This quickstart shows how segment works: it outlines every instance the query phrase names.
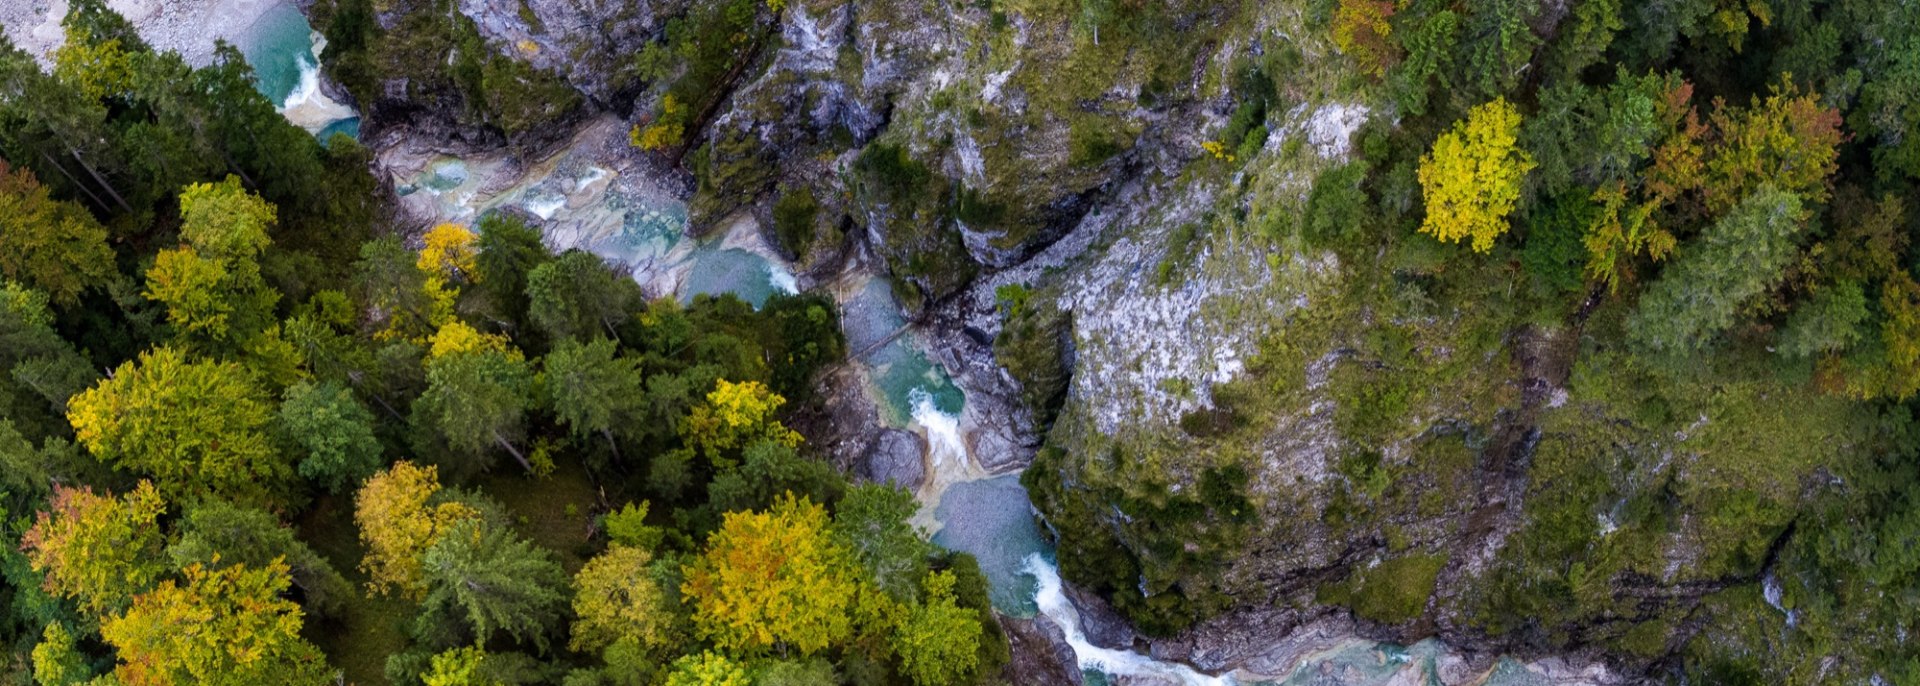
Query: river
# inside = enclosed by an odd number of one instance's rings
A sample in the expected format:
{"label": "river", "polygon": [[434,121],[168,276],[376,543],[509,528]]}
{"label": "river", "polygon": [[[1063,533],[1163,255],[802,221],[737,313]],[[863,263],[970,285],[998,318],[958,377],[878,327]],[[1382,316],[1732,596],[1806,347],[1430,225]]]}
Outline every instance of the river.
{"label": "river", "polygon": [[[995,610],[1010,617],[1042,618],[1059,626],[1088,684],[1126,683],[1189,686],[1345,686],[1442,683],[1443,664],[1460,661],[1434,640],[1406,647],[1348,637],[1324,641],[1276,675],[1202,673],[1187,665],[1093,644],[1081,627],[1080,612],[1065,594],[1051,543],[1043,533],[1018,473],[990,474],[968,450],[971,423],[966,395],[945,369],[931,359],[919,332],[900,333],[907,323],[884,277],[855,273],[823,288],[840,302],[850,350],[866,351],[856,362],[886,423],[918,433],[927,440],[927,481],[917,493],[923,507],[913,520],[940,546],[975,555],[988,582]],[[800,290],[794,271],[765,240],[763,231],[749,218],[735,220],[703,239],[689,236],[687,206],[675,187],[657,181],[627,148],[625,122],[605,116],[584,126],[568,147],[531,164],[500,152],[458,158],[404,146],[379,152],[378,168],[394,186],[404,212],[417,220],[471,224],[487,212],[514,210],[539,220],[549,246],[584,249],[629,269],[650,295],[690,299],[700,294],[731,293],[758,307],[771,295]],[[292,122],[327,140],[335,133],[358,136],[358,114],[327,97],[319,84],[317,55],[325,45],[291,3],[279,3],[262,14],[241,46],[256,70],[259,87]],[[1535,669],[1504,659],[1488,670],[1443,682],[1525,686],[1548,683]]]}

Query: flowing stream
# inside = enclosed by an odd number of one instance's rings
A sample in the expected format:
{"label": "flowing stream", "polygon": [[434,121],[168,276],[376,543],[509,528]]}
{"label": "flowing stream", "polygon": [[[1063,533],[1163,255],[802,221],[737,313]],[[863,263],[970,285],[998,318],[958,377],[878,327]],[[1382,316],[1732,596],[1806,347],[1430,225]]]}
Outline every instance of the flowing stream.
{"label": "flowing stream", "polygon": [[[989,583],[994,609],[1011,617],[1044,619],[1058,626],[1090,686],[1114,682],[1187,686],[1354,686],[1362,684],[1441,684],[1439,663],[1452,658],[1443,645],[1431,640],[1404,647],[1352,638],[1335,641],[1291,665],[1278,677],[1203,674],[1187,665],[1093,644],[1082,627],[1080,613],[1065,593],[1052,547],[1037,525],[1033,506],[1016,473],[994,475],[979,466],[966,438],[972,427],[965,395],[909,328],[884,279],[864,276],[837,288],[847,338],[887,424],[915,431],[927,441],[927,480],[918,493],[923,509],[914,519],[939,545],[975,555]],[[685,201],[635,167],[626,151],[624,124],[607,116],[583,128],[570,146],[546,159],[525,165],[500,153],[460,158],[395,149],[381,152],[381,163],[407,212],[424,219],[470,225],[485,213],[513,208],[538,219],[549,246],[584,249],[627,268],[650,294],[688,299],[700,294],[732,293],[757,307],[773,294],[799,291],[792,268],[770,247],[751,218],[738,219],[704,240],[688,236]],[[358,113],[328,97],[320,87],[317,57],[325,43],[294,4],[282,1],[262,14],[242,48],[257,74],[259,88],[289,120],[328,141],[335,132],[358,137]],[[1505,659],[1469,682],[1497,686],[1529,686],[1547,682],[1527,667]]]}

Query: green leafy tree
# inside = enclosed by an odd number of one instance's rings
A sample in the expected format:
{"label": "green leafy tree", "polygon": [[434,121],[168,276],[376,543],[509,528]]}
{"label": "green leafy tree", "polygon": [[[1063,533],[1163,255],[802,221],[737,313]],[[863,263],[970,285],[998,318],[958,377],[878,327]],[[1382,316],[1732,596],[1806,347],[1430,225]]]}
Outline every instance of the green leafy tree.
{"label": "green leafy tree", "polygon": [[954,593],[955,576],[949,572],[931,572],[925,579],[926,600],[907,608],[891,636],[891,645],[901,661],[904,673],[921,686],[944,686],[963,682],[976,667],[983,630],[980,618],[974,609],[957,606]]}
{"label": "green leafy tree", "polygon": [[638,359],[617,356],[617,347],[611,340],[599,339],[583,344],[573,340],[562,341],[543,360],[542,387],[557,419],[576,436],[598,435],[604,438],[618,458],[619,452],[616,430],[641,420],[646,397]]}
{"label": "green leafy tree", "polygon": [[[7,372],[0,380],[0,405],[26,436],[35,437],[65,434],[64,418],[70,397],[92,385],[98,376],[91,363],[57,332],[49,298],[43,293],[0,279],[0,369]],[[16,388],[39,396],[46,404],[29,404],[27,393],[20,393],[17,401],[9,403],[5,400]]]}
{"label": "green leafy tree", "polygon": [[107,242],[107,231],[86,209],[76,204],[55,200],[29,169],[14,169],[0,161],[0,218],[0,244],[8,247],[0,253],[0,275],[47,293],[54,301],[64,304],[75,304],[81,292],[114,277],[114,256]]}
{"label": "green leafy tree", "polygon": [[477,225],[479,235],[475,265],[478,288],[494,315],[517,325],[526,325],[528,310],[527,282],[529,273],[550,257],[539,231],[512,214],[492,213],[481,218]]}
{"label": "green leafy tree", "polygon": [[587,338],[602,334],[618,338],[617,330],[640,301],[638,287],[632,280],[612,271],[598,256],[580,250],[571,250],[534,268],[527,276],[527,293],[529,300],[529,315],[534,325],[554,340],[569,338]]}
{"label": "green leafy tree", "polygon": [[609,538],[614,544],[637,547],[646,550],[655,550],[662,544],[666,532],[659,527],[648,525],[646,521],[651,503],[643,501],[636,505],[630,502],[626,504],[619,510],[608,513],[603,520],[603,526]]}
{"label": "green leafy tree", "polygon": [[291,464],[271,446],[265,429],[273,416],[270,403],[246,371],[235,363],[189,361],[185,355],[173,348],[158,348],[120,366],[110,378],[71,399],[68,417],[79,442],[104,461],[153,477],[163,492],[174,495],[213,494],[243,499],[263,499],[291,477]]}
{"label": "green leafy tree", "polygon": [[750,673],[745,666],[723,655],[707,651],[700,654],[684,656],[676,660],[666,678],[666,686],[748,686],[753,683]]}
{"label": "green leafy tree", "polygon": [[427,286],[427,275],[419,266],[418,256],[410,250],[396,237],[388,236],[366,242],[360,249],[360,259],[354,263],[354,282],[359,300],[368,310],[368,330],[378,340],[424,340],[435,330],[431,320],[433,301]]}
{"label": "green leafy tree", "polygon": [[180,196],[182,247],[161,252],[147,276],[146,296],[165,305],[169,322],[183,333],[207,341],[246,340],[264,331],[272,322],[272,310],[280,295],[265,283],[258,261],[259,254],[271,243],[267,228],[276,221],[276,208],[243,188],[236,176],[219,183],[190,185]]}
{"label": "green leafy tree", "polygon": [[1733,325],[1741,309],[1779,281],[1783,271],[1797,254],[1795,239],[1804,227],[1806,215],[1798,195],[1768,187],[1752,195],[1706,231],[1700,239],[1672,261],[1658,280],[1650,284],[1627,323],[1631,337],[1656,352],[1683,354],[1702,350],[1721,332]]}
{"label": "green leafy tree", "polygon": [[265,568],[278,561],[287,566],[292,586],[301,590],[306,609],[320,615],[332,615],[354,594],[354,590],[326,559],[311,549],[271,513],[216,500],[205,500],[188,507],[179,528],[178,539],[167,548],[167,554],[176,569],[184,570],[197,565],[208,570],[217,570],[236,564],[256,568]]}
{"label": "green leafy tree", "polygon": [[846,487],[844,477],[830,464],[824,461],[802,457],[794,446],[763,439],[750,444],[743,452],[741,465],[721,472],[708,484],[709,506],[720,512],[763,509],[772,505],[784,494],[800,495],[815,502],[830,503],[837,501]]}
{"label": "green leafy tree", "polygon": [[423,561],[424,576],[428,589],[416,627],[451,621],[463,625],[479,645],[488,643],[496,633],[504,633],[519,642],[530,643],[543,653],[567,606],[567,577],[551,552],[525,541],[505,527],[492,526],[479,519],[464,519],[452,525],[426,552]]}
{"label": "green leafy tree", "polygon": [[927,573],[927,558],[934,550],[923,533],[907,522],[918,511],[919,505],[910,492],[890,484],[864,484],[851,488],[835,507],[834,530],[877,587],[897,600],[914,600]]}
{"label": "green leafy tree", "polygon": [[34,682],[42,686],[79,686],[90,681],[93,675],[86,662],[86,656],[77,649],[74,636],[63,623],[54,622],[46,625],[42,635],[42,640],[33,647],[31,654]]}
{"label": "green leafy tree", "polygon": [[355,486],[382,466],[381,445],[373,433],[373,415],[353,397],[349,389],[337,382],[323,381],[318,383],[303,382],[286,389],[278,415],[279,427],[303,455],[298,467],[300,475],[334,493]]}
{"label": "green leafy tree", "polygon": [[1515,86],[1529,64],[1540,39],[1533,34],[1530,24],[1541,5],[1533,0],[1484,0],[1471,4],[1464,23],[1461,70],[1482,97],[1497,96],[1507,92]]}
{"label": "green leafy tree", "polygon": [[300,635],[303,622],[299,606],[279,596],[289,587],[287,567],[275,562],[263,569],[236,565],[215,571],[192,565],[184,571],[185,586],[168,579],[152,591],[137,597],[126,614],[109,619],[101,627],[101,636],[119,651],[120,662],[113,675],[126,686],[171,686],[188,683],[215,686],[249,686],[265,683],[316,686],[334,681],[321,652]]}
{"label": "green leafy tree", "polygon": [[[446,326],[435,336],[433,352],[427,362],[427,389],[413,405],[412,422],[419,431],[416,441],[438,439],[460,462],[450,464],[460,473],[469,473],[490,467],[489,452],[496,447],[509,453],[530,473],[535,467],[514,443],[524,432],[526,415],[534,400],[534,373],[519,351],[496,339],[481,337],[469,327],[456,322]],[[427,442],[424,446],[432,453],[437,446]]]}
{"label": "green leafy tree", "polygon": [[1863,326],[1870,316],[1865,293],[1856,282],[1842,281],[1817,289],[1809,299],[1796,305],[1779,335],[1778,350],[1783,354],[1795,357],[1809,357],[1845,349],[1863,338]]}

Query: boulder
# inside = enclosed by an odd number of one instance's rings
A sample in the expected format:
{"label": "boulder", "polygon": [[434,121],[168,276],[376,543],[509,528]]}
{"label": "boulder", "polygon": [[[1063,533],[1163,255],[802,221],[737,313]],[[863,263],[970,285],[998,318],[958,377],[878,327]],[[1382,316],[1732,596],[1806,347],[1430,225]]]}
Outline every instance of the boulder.
{"label": "boulder", "polygon": [[890,483],[909,490],[917,490],[926,478],[925,456],[926,448],[924,440],[916,434],[898,429],[884,429],[873,439],[860,463],[860,477],[876,483]]}

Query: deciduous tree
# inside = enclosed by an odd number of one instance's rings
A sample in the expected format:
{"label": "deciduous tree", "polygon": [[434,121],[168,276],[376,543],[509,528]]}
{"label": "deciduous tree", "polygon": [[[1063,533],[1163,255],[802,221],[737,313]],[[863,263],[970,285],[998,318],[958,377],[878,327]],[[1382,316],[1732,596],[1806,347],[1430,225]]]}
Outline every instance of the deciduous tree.
{"label": "deciduous tree", "polygon": [[47,293],[56,303],[73,304],[83,290],[99,285],[115,275],[113,267],[114,256],[106,241],[108,232],[86,209],[76,204],[55,200],[29,169],[11,167],[0,160],[0,219],[0,244],[7,248],[0,251],[0,275]]}
{"label": "deciduous tree", "polygon": [[276,221],[276,208],[243,188],[236,176],[217,184],[196,183],[181,193],[181,247],[160,252],[147,276],[146,296],[167,306],[168,321],[182,332],[208,341],[247,340],[273,324],[272,309],[280,295],[265,283],[258,262],[259,253],[271,243],[267,229]]}
{"label": "deciduous tree", "polygon": [[946,686],[961,682],[978,665],[978,655],[983,628],[976,610],[958,607],[954,592],[955,576],[948,571],[931,572],[924,580],[925,599],[905,610],[891,637],[891,645],[901,661],[903,670],[919,686]]}
{"label": "deciduous tree", "polygon": [[367,551],[360,568],[368,574],[370,588],[381,593],[397,591],[404,596],[419,599],[427,590],[422,567],[422,558],[429,547],[456,523],[480,517],[478,511],[459,501],[433,502],[440,489],[435,466],[421,468],[402,460],[366,481],[357,493],[355,501],[355,520],[361,540]]}
{"label": "deciduous tree", "polygon": [[720,529],[708,539],[704,554],[686,568],[682,592],[694,602],[694,625],[699,635],[724,649],[759,653],[783,644],[809,655],[847,639],[853,627],[846,608],[851,607],[858,589],[852,557],[830,534],[826,512],[820,505],[788,496],[765,512],[727,513]]}
{"label": "deciduous tree", "polygon": [[1472,109],[1467,118],[1437,140],[1431,152],[1422,159],[1417,174],[1424,193],[1427,215],[1419,230],[1442,241],[1455,242],[1470,238],[1475,252],[1489,251],[1495,238],[1507,231],[1507,216],[1517,204],[1522,179],[1535,165],[1529,153],[1515,145],[1521,119],[1518,111],[1501,97]]}
{"label": "deciduous tree", "polygon": [[749,686],[752,682],[751,675],[745,666],[723,655],[708,651],[699,654],[684,656],[676,660],[667,676],[666,686]]}
{"label": "deciduous tree", "polygon": [[725,468],[736,464],[738,451],[762,439],[790,447],[799,445],[801,437],[778,421],[775,414],[787,400],[757,381],[733,382],[721,379],[702,404],[695,406],[679,427],[682,438],[718,467]]}
{"label": "deciduous tree", "polygon": [[280,428],[304,455],[298,466],[299,474],[334,493],[357,484],[382,466],[381,445],[373,432],[373,415],[354,398],[349,389],[334,380],[316,383],[304,382],[287,389],[278,416]]}
{"label": "deciduous tree", "polygon": [[1367,73],[1379,78],[1397,61],[1399,49],[1392,37],[1392,25],[1389,20],[1395,12],[1394,4],[1386,0],[1341,0],[1334,13],[1332,31],[1335,44],[1341,51],[1353,57]]}
{"label": "deciduous tree", "polygon": [[270,404],[245,369],[231,362],[191,361],[179,350],[159,347],[121,365],[110,378],[71,399],[68,416],[79,442],[104,461],[153,477],[162,491],[174,496],[208,493],[242,499],[262,499],[292,475],[290,463],[271,446],[265,430],[273,415]]}
{"label": "deciduous tree", "polygon": [[97,619],[124,609],[134,596],[153,586],[166,571],[162,554],[163,534],[156,521],[166,508],[161,497],[149,482],[142,481],[134,490],[117,499],[109,495],[97,495],[87,488],[56,487],[48,510],[39,513],[34,524],[22,538],[22,546],[33,569],[44,575],[44,589],[49,593],[74,600],[81,609]]}
{"label": "deciduous tree", "polygon": [[587,563],[575,577],[576,594],[573,600],[573,609],[578,618],[573,625],[570,646],[575,651],[598,651],[617,642],[626,641],[643,650],[658,651],[677,642],[678,609],[670,589],[661,587],[650,551],[634,546],[616,544]]}
{"label": "deciduous tree", "polygon": [[167,579],[152,591],[136,598],[127,613],[104,622],[100,635],[119,650],[120,663],[113,675],[128,686],[175,686],[179,684],[205,684],[211,686],[252,686],[265,683],[314,686],[331,682],[333,676],[320,651],[300,635],[303,622],[299,606],[281,597],[290,582],[285,564],[272,563],[262,569],[235,565],[212,571],[195,564],[184,570],[185,585]]}

